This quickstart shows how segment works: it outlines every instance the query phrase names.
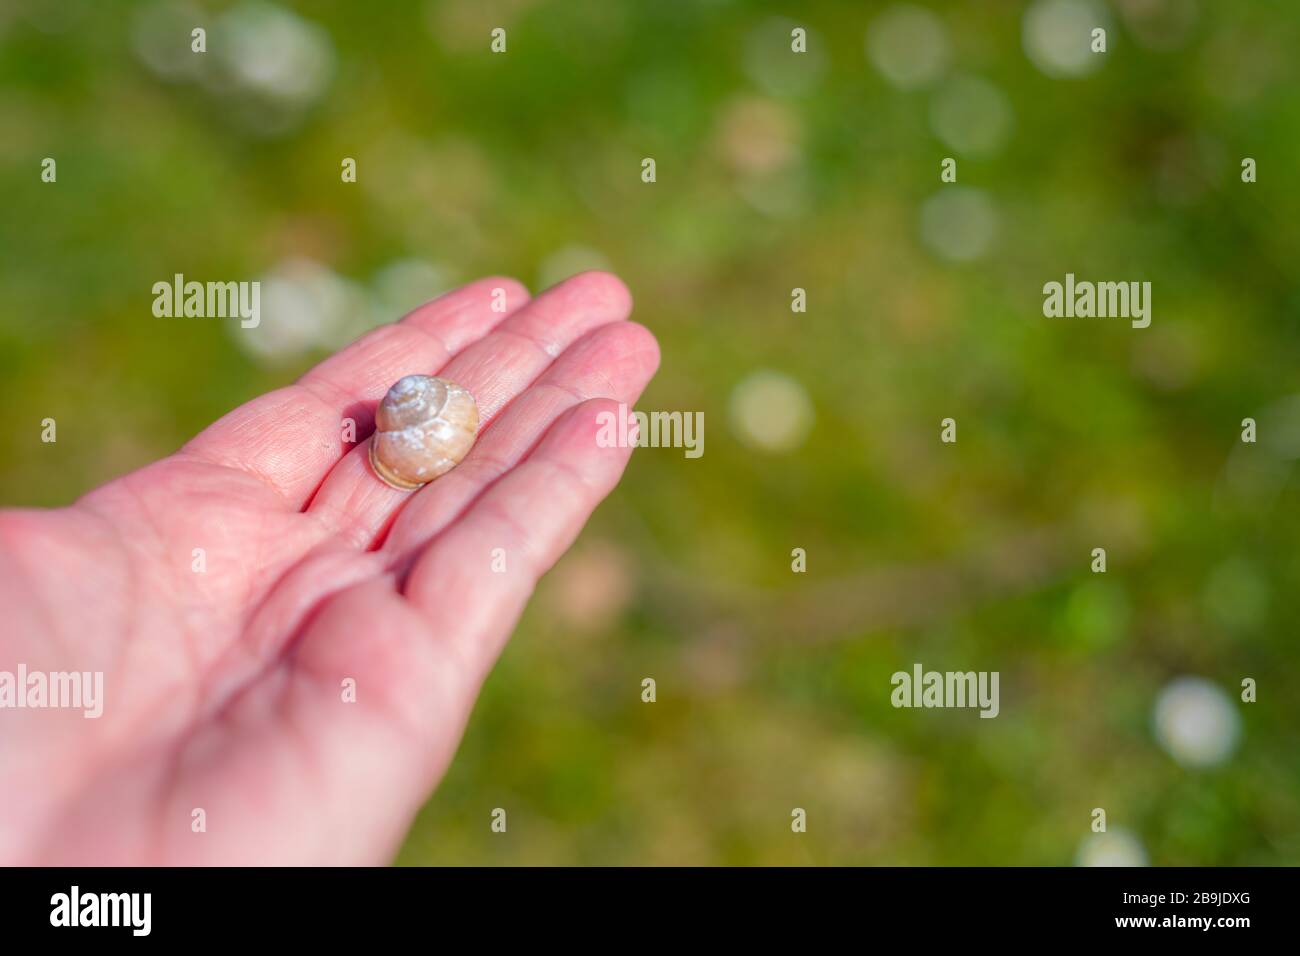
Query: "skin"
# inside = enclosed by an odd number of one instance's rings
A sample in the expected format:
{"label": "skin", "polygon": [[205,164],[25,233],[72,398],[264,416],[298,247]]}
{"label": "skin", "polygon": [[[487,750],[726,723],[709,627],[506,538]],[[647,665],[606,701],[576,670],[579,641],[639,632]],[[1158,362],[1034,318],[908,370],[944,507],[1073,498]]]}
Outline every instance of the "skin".
{"label": "skin", "polygon": [[[98,720],[69,709],[0,709],[0,863],[15,864],[377,864],[389,861],[455,752],[477,694],[542,574],[559,558],[621,476],[631,450],[597,445],[597,413],[634,403],[659,365],[653,335],[629,320],[630,293],[612,274],[586,272],[530,299],[519,282],[495,277],[470,284],[372,332],[311,370],[295,384],[255,399],[217,421],[173,455],[102,486],[66,509],[0,511],[0,671],[104,671],[104,705]],[[449,377],[474,393],[484,422],[476,446],[456,469],[416,492],[396,492],[374,477],[366,458],[374,408],[392,382],[413,371]],[[355,417],[359,442],[351,447],[340,440],[342,418]],[[206,573],[192,571],[194,548],[206,551]],[[492,311],[493,289],[505,289],[506,312]],[[506,573],[491,572],[496,548],[506,552]],[[196,807],[206,814],[206,833],[191,829]],[[343,681],[355,680],[355,703],[343,702]]]}

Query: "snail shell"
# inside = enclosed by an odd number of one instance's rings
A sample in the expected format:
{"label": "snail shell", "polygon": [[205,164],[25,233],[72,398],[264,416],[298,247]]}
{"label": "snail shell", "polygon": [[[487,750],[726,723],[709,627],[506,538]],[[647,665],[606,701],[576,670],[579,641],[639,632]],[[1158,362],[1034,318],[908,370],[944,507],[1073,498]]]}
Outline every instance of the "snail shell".
{"label": "snail shell", "polygon": [[427,375],[409,375],[400,379],[391,387],[378,407],[375,418],[376,429],[370,444],[369,457],[374,473],[389,485],[400,490],[415,489],[449,471],[465,457],[475,441],[479,424],[477,404],[468,390],[448,380]]}

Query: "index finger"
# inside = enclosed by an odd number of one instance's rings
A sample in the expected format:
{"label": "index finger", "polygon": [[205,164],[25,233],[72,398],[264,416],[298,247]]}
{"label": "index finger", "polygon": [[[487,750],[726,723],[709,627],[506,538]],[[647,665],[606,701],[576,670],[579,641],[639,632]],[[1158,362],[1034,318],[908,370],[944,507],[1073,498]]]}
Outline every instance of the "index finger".
{"label": "index finger", "polygon": [[516,280],[497,277],[478,280],[421,306],[396,323],[378,327],[307,372],[297,383],[256,398],[219,419],[180,449],[182,453],[254,475],[279,494],[291,510],[302,510],[327,474],[348,450],[341,437],[344,417],[355,418],[357,434],[366,434],[376,404],[393,381],[414,369],[433,375],[452,357],[482,337],[530,299],[527,289]]}

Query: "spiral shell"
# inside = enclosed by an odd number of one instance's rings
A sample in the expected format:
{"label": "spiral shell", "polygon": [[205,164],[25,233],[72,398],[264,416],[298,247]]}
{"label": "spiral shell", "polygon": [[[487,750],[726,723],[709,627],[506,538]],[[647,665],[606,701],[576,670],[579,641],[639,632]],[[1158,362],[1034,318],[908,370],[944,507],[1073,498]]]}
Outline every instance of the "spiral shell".
{"label": "spiral shell", "polygon": [[415,489],[447,472],[463,459],[474,443],[479,425],[477,404],[468,390],[448,380],[427,375],[409,375],[400,379],[391,387],[378,407],[375,418],[376,430],[371,440],[369,456],[374,473],[392,487],[402,490]]}

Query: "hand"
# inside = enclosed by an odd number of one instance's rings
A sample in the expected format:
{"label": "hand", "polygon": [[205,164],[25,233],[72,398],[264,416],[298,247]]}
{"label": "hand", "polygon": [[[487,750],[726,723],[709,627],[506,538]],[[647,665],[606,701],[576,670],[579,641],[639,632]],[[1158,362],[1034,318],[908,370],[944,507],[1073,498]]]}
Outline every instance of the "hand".
{"label": "hand", "polygon": [[[0,511],[0,673],[103,672],[102,716],[87,719],[82,709],[0,709],[0,862],[54,864],[375,864],[388,862],[451,759],[480,686],[540,578],[567,548],[624,470],[631,449],[598,447],[596,413],[634,402],[658,366],[658,345],[645,329],[626,320],[632,304],[623,283],[608,274],[587,272],[529,300],[523,286],[509,279],[482,279],[421,307],[399,322],[376,329],[287,387],[255,399],[216,422],[172,456],[107,484],[65,509]],[[470,389],[484,423],[477,443],[459,467],[413,494],[390,489],[369,470],[366,438],[377,402],[396,378],[414,372],[443,375]],[[357,445],[340,440],[347,416],[357,419]],[[506,312],[493,311],[493,289],[504,289]]]}

